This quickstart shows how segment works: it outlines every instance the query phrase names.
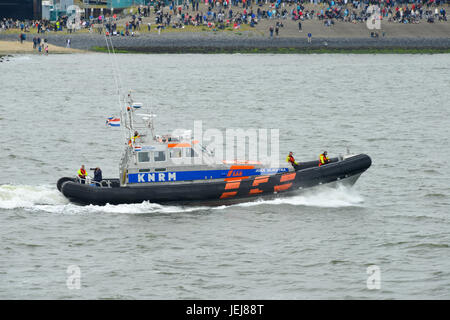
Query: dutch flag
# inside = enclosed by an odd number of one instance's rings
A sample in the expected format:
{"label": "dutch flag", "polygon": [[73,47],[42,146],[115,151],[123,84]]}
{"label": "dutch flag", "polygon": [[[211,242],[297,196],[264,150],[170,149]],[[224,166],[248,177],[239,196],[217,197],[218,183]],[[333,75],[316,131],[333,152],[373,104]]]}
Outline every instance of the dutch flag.
{"label": "dutch flag", "polygon": [[116,127],[120,126],[120,118],[110,117],[109,117],[106,122],[107,125],[111,126]]}
{"label": "dutch flag", "polygon": [[137,152],[142,150],[142,147],[140,146],[135,146],[134,148],[134,152],[135,150]]}

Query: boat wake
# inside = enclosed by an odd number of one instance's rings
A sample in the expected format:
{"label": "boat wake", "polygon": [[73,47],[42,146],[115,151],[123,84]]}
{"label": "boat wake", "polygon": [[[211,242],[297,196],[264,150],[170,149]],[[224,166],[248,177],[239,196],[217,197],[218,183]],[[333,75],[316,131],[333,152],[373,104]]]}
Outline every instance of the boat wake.
{"label": "boat wake", "polygon": [[262,199],[252,202],[239,204],[238,206],[248,207],[262,205],[281,205],[304,206],[314,207],[333,208],[359,206],[361,206],[364,201],[363,197],[354,189],[343,185],[339,185],[336,187],[330,187],[324,186],[316,187],[292,196],[285,196],[269,200]]}
{"label": "boat wake", "polygon": [[0,185],[0,209],[32,208],[37,206],[44,205],[54,206],[55,205],[64,205],[68,203],[68,200],[53,186],[40,186],[18,185],[8,185]]}
{"label": "boat wake", "polygon": [[81,206],[70,203],[54,186],[46,185],[37,186],[19,185],[0,185],[0,209],[21,209],[32,212],[43,212],[61,214],[88,214],[95,213],[99,214],[103,213],[124,214],[166,214],[188,212],[195,212],[209,210],[223,210],[235,207],[250,207],[268,205],[283,205],[317,207],[334,208],[344,207],[361,206],[364,201],[363,197],[354,189],[340,185],[334,188],[323,186],[311,189],[293,196],[285,196],[273,199],[259,199],[252,202],[248,202],[230,205],[224,205],[216,207],[202,206],[189,206],[163,205],[152,203],[146,201],[142,203],[98,206],[94,205],[85,206]]}

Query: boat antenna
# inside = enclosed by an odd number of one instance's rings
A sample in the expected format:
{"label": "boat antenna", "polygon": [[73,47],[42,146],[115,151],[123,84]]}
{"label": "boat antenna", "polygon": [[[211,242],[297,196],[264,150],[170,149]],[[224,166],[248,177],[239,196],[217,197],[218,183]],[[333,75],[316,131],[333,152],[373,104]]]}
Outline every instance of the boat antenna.
{"label": "boat antenna", "polygon": [[[111,64],[113,72],[113,77],[115,82],[117,93],[119,106],[121,123],[123,127],[127,128],[129,132],[129,136],[131,136],[131,128],[127,124],[124,117],[125,113],[122,105],[126,103],[125,97],[122,93],[122,81],[120,76],[119,67],[117,61],[114,47],[111,34],[109,29],[108,31],[105,25],[104,30],[104,35],[107,47],[108,52],[108,56],[110,57]],[[125,130],[122,130],[125,140],[127,139],[126,132]],[[111,25],[111,16],[110,19],[108,24]]]}
{"label": "boat antenna", "polygon": [[[111,39],[110,38],[108,42],[108,38],[112,37],[109,35],[108,37],[106,28],[105,26],[105,30],[104,35],[107,47],[108,52],[108,56],[110,57],[112,69],[113,69],[113,76],[116,86],[117,93],[119,98],[119,107],[121,107],[121,83],[120,74],[118,74],[117,69],[118,69],[117,62],[115,56],[115,52],[113,44]],[[111,46],[111,51],[110,49]]]}

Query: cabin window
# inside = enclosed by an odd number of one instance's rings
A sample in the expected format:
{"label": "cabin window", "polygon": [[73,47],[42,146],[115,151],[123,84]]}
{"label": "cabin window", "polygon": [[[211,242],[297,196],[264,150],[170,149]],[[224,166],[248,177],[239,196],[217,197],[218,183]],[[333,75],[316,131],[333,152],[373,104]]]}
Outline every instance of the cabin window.
{"label": "cabin window", "polygon": [[180,148],[172,148],[170,151],[170,158],[181,158],[182,156],[182,149]]}
{"label": "cabin window", "polygon": [[150,157],[148,152],[138,152],[138,161],[141,162],[150,162]]}
{"label": "cabin window", "polygon": [[154,151],[154,161],[166,161],[166,156],[165,151]]}
{"label": "cabin window", "polygon": [[189,158],[192,157],[198,157],[197,151],[196,153],[193,148],[185,148],[185,157]]}

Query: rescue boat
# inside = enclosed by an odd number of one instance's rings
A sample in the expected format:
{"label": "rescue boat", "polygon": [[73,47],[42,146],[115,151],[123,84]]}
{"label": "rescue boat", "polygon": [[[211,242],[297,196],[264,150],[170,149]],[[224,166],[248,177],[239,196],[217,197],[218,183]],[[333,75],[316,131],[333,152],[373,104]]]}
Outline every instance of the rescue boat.
{"label": "rescue boat", "polygon": [[77,177],[61,177],[57,183],[57,189],[72,202],[85,205],[91,204],[96,205],[140,203],[146,201],[163,204],[171,203],[184,204],[229,204],[246,201],[251,201],[261,197],[275,197],[294,194],[303,189],[336,182],[349,185],[353,185],[362,173],[371,166],[371,158],[365,154],[347,155],[331,158],[327,164],[319,166],[319,160],[301,162],[295,169],[288,163],[284,166],[268,167],[257,161],[218,161],[215,157],[214,152],[192,138],[190,131],[179,135],[155,135],[153,121],[154,115],[150,113],[139,114],[143,104],[134,103],[129,94],[125,109],[121,113],[121,125],[126,131],[123,154],[119,167],[119,177],[100,181],[94,181]]}

